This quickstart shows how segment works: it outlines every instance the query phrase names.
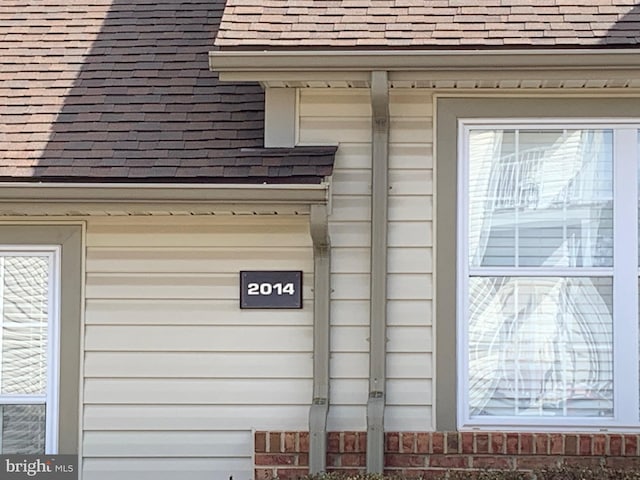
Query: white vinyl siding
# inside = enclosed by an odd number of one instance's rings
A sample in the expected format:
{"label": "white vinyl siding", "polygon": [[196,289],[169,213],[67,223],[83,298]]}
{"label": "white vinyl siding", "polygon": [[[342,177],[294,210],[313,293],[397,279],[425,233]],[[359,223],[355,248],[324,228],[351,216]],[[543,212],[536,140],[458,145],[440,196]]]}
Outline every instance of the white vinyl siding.
{"label": "white vinyl siding", "polygon": [[[235,478],[252,478],[253,473],[247,470],[247,458],[226,456],[218,458],[210,454],[206,456],[192,458],[163,456],[157,458],[153,457],[123,458],[102,458],[98,457],[86,458],[83,462],[83,478],[97,480],[111,480],[115,478],[143,480],[186,478],[190,480],[209,480],[213,478],[227,479],[231,477]],[[247,440],[252,436],[246,435]]]}
{"label": "white vinyl siding", "polygon": [[[432,118],[431,95],[427,92],[392,90],[390,100],[390,132],[388,285],[387,406],[385,414],[385,429],[392,430],[432,430],[432,338],[431,326],[432,304]],[[332,212],[329,220],[332,248],[331,406],[328,424],[328,430],[366,430],[365,413],[368,393],[369,309],[370,268],[371,118],[370,97],[368,89],[301,89],[299,106],[299,144],[339,144],[332,183]]]}
{"label": "white vinyl siding", "polygon": [[[307,216],[175,216],[170,218],[156,217],[88,218],[87,232],[83,450],[83,480],[96,480],[110,478],[167,480],[186,475],[191,479],[252,479],[253,430],[306,430],[312,393],[313,257]],[[239,270],[284,270],[304,270],[304,308],[300,310],[241,310],[239,306]]]}
{"label": "white vinyl siding", "polygon": [[330,222],[332,268],[331,324],[330,407],[327,427],[329,431],[366,430],[366,404],[368,395],[369,337],[370,207],[370,190],[371,176],[370,163],[371,115],[368,89],[328,91],[319,89],[304,89],[300,91],[299,114],[299,144],[339,144],[332,180],[332,196]]}

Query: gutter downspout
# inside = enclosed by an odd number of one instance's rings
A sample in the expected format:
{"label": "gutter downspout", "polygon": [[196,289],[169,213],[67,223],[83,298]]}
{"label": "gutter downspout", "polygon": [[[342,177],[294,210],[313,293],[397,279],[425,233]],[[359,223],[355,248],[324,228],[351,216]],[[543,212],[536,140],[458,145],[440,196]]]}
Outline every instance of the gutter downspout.
{"label": "gutter downspout", "polygon": [[328,231],[328,214],[326,205],[315,204],[310,207],[310,231],[312,239],[314,252],[314,284],[313,371],[313,399],[309,414],[309,429],[310,433],[309,456],[309,466],[310,474],[317,474],[326,471],[327,434],[326,428],[329,405],[329,362],[330,296],[330,239]]}
{"label": "gutter downspout", "polygon": [[387,293],[387,253],[388,177],[389,107],[388,72],[384,71],[372,71],[371,76],[372,135],[372,178],[371,201],[371,268],[370,291],[370,353],[369,394],[367,406],[367,473],[382,473],[384,466],[384,421],[386,370],[386,325]]}

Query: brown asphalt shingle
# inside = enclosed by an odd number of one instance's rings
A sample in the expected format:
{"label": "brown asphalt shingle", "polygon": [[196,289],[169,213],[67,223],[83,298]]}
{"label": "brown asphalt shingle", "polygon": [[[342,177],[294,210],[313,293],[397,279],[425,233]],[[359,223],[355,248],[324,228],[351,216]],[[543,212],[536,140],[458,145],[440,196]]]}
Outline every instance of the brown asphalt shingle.
{"label": "brown asphalt shingle", "polygon": [[0,4],[0,180],[208,182],[317,182],[331,173],[334,148],[319,148],[263,150],[263,94],[259,85],[219,83],[216,74],[208,70],[208,52],[212,47],[224,5],[222,0],[3,0]]}
{"label": "brown asphalt shingle", "polygon": [[217,47],[261,47],[356,48],[360,47],[467,48],[581,47],[631,46],[640,44],[640,7],[636,0],[260,0],[228,0],[216,42]]}

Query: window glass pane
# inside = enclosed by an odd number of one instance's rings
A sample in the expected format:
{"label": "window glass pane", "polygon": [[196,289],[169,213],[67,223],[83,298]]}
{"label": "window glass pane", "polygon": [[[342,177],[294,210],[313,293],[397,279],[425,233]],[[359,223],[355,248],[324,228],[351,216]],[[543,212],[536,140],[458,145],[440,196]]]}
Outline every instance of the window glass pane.
{"label": "window glass pane", "polygon": [[549,277],[471,277],[470,282],[469,313],[469,403],[471,417],[494,416],[508,416],[609,417],[613,415],[612,293],[613,283],[611,277],[571,278]]}
{"label": "window glass pane", "polygon": [[0,434],[0,453],[5,454],[44,454],[45,450],[45,405],[0,405],[0,411],[2,420]]}
{"label": "window glass pane", "polygon": [[2,278],[1,304],[2,312],[2,327],[0,331],[1,353],[0,394],[45,394],[47,386],[47,348],[49,259],[43,256],[0,256],[0,274]]}
{"label": "window glass pane", "polygon": [[612,238],[612,199],[613,191],[612,168],[612,131],[608,130],[472,130],[469,135],[469,227],[468,236],[470,265],[476,267],[520,266],[525,267],[609,267],[613,265]]}

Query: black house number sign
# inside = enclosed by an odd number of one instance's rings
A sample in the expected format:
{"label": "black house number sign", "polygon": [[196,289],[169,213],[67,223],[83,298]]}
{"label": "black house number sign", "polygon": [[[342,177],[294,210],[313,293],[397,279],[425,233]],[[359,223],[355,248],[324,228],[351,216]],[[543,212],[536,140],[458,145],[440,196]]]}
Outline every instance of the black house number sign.
{"label": "black house number sign", "polygon": [[240,309],[302,309],[302,271],[240,271]]}

